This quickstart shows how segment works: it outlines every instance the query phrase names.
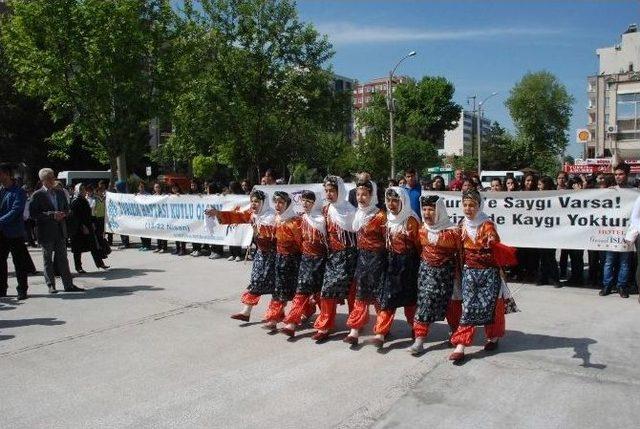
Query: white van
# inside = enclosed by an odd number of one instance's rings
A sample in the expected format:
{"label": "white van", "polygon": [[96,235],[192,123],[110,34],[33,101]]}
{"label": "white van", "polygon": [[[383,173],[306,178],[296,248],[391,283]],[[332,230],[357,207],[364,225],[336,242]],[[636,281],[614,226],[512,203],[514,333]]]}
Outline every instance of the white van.
{"label": "white van", "polygon": [[502,182],[504,186],[507,176],[512,176],[520,181],[525,174],[520,171],[482,171],[480,176],[480,180],[483,188],[490,188],[492,180],[499,178]]}
{"label": "white van", "polygon": [[78,183],[88,183],[97,184],[99,181],[104,180],[107,182],[111,179],[111,171],[109,170],[107,171],[62,171],[58,173],[57,179],[59,180],[66,186],[74,185]]}

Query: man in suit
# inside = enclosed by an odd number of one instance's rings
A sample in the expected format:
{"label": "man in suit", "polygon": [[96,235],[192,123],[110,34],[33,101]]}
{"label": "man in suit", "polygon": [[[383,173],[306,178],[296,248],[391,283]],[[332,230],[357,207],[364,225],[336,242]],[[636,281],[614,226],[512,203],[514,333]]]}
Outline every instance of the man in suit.
{"label": "man in suit", "polygon": [[66,244],[67,233],[66,224],[66,218],[69,212],[69,206],[65,194],[60,190],[55,188],[55,180],[54,171],[49,168],[44,168],[39,171],[39,177],[43,186],[33,194],[29,208],[31,217],[35,220],[38,240],[41,245],[44,262],[44,276],[50,293],[57,293],[55,286],[54,263],[61,276],[65,292],[81,292],[85,290],[74,285],[68,264]]}
{"label": "man in suit", "polygon": [[0,163],[0,170],[0,206],[0,297],[5,297],[8,289],[8,275],[7,258],[11,253],[16,273],[18,300],[27,299],[28,280],[28,273],[31,267],[29,255],[25,243],[25,229],[23,215],[27,198],[25,191],[16,184],[12,176],[12,167],[6,163]]}

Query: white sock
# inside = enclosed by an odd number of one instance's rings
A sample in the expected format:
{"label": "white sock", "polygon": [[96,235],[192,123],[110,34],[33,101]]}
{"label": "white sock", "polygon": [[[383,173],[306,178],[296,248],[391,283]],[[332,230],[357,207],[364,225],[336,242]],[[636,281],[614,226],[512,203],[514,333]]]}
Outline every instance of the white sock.
{"label": "white sock", "polygon": [[424,337],[416,337],[414,342],[413,347],[415,349],[422,349],[423,347],[424,341]]}
{"label": "white sock", "polygon": [[380,340],[383,341],[384,341],[385,337],[383,334],[376,334],[375,338]]}
{"label": "white sock", "polygon": [[359,330],[357,329],[351,329],[349,333],[350,338],[351,337],[358,338],[359,336]]}
{"label": "white sock", "polygon": [[465,349],[465,346],[460,344],[458,345],[457,345],[454,351],[454,352],[459,353],[464,353]]}
{"label": "white sock", "polygon": [[245,305],[244,308],[241,313],[242,314],[246,316],[250,316],[253,306],[251,305]]}

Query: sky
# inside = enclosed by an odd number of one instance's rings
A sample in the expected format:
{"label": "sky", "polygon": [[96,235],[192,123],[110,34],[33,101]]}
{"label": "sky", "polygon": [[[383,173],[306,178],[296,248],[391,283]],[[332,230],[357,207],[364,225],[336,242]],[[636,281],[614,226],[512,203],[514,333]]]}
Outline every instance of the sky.
{"label": "sky", "polygon": [[546,70],[554,74],[575,99],[567,153],[581,158],[582,146],[575,142],[576,129],[585,127],[587,118],[587,76],[597,74],[598,67],[597,48],[615,45],[630,23],[640,23],[640,1],[410,1],[298,0],[298,11],[301,19],[312,24],[333,43],[335,54],[331,62],[334,73],[363,81],[387,75],[396,62],[413,49],[418,55],[403,62],[396,73],[411,76],[418,79],[426,75],[443,76],[455,85],[455,102],[468,109],[467,96],[478,95],[478,101],[498,91],[486,104],[485,116],[513,131],[513,126],[504,103],[512,87],[528,72]]}

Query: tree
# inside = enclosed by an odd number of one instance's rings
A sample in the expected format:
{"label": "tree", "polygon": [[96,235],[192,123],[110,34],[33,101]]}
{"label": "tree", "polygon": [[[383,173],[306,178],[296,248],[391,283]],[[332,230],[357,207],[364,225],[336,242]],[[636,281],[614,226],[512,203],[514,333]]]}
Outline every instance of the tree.
{"label": "tree", "polygon": [[[76,138],[81,137],[85,149],[101,162],[110,164],[113,173],[117,170],[117,158],[124,155],[140,156],[148,147],[148,121],[157,115],[165,87],[171,81],[163,55],[170,46],[169,39],[172,16],[169,0],[121,0],[117,2],[107,2],[100,0],[13,0],[10,4],[12,12],[2,25],[2,37],[10,63],[15,71],[17,88],[23,93],[43,99],[46,107],[54,121],[69,120],[65,127],[51,135],[51,140],[56,146],[59,155],[65,155]],[[126,171],[118,171],[121,180],[126,176]]]}
{"label": "tree", "polygon": [[514,151],[518,156],[517,164],[522,167],[529,167],[546,172],[558,165],[560,157],[568,144],[568,130],[572,113],[572,104],[574,99],[568,92],[565,86],[552,74],[546,71],[528,73],[511,89],[509,98],[504,102],[516,127],[516,137],[514,145]]}
{"label": "tree", "polygon": [[193,157],[192,166],[193,176],[197,178],[204,179],[211,178],[216,172],[216,165],[215,160],[211,157],[201,155]]}
{"label": "tree", "polygon": [[526,167],[520,164],[519,155],[516,150],[514,137],[497,122],[494,121],[488,134],[486,142],[483,143],[482,150],[482,164],[484,169],[489,170],[511,170]]}
{"label": "tree", "polygon": [[[417,82],[411,80],[397,85],[394,92],[395,108],[395,132],[397,144],[395,149],[398,169],[402,169],[411,166],[420,169],[438,164],[437,152],[433,143],[442,138],[444,131],[454,129],[460,117],[461,107],[452,101],[454,86],[443,77],[432,77],[426,76]],[[369,170],[384,178],[388,177],[389,166],[389,117],[385,94],[375,92],[369,105],[357,112],[356,119],[358,126],[364,128],[365,136],[360,139],[358,151],[360,155],[361,165],[366,165]]]}
{"label": "tree", "polygon": [[20,93],[14,88],[15,80],[13,71],[9,66],[0,38],[0,119],[0,159],[6,162],[21,163],[26,164],[31,178],[35,178],[38,169],[44,166],[50,167],[57,171],[66,169],[75,170],[99,168],[99,162],[88,160],[90,155],[84,151],[79,140],[75,140],[66,160],[54,157],[49,153],[51,148],[47,141],[48,137],[54,132],[66,126],[64,120],[55,125],[40,100]]}
{"label": "tree", "polygon": [[429,167],[439,165],[440,161],[437,155],[437,151],[430,141],[420,139],[404,135],[400,135],[395,143],[396,166],[399,172],[403,172],[406,168],[415,168],[418,173]]}
{"label": "tree", "polygon": [[418,139],[434,142],[442,138],[444,131],[454,129],[458,124],[462,107],[452,100],[455,90],[454,85],[443,77],[437,77],[425,76],[418,82],[411,80],[397,86],[393,96],[396,101],[396,125],[399,133]]}
{"label": "tree", "polygon": [[182,31],[178,42],[184,55],[178,60],[184,80],[177,86],[176,105],[172,118],[175,134],[163,150],[165,156],[183,160],[198,154],[214,156],[218,162],[234,169],[235,174],[256,178],[266,166],[284,170],[308,156],[323,132],[339,130],[346,123],[345,114],[350,114],[350,94],[336,93],[332,88],[332,73],[322,67],[333,54],[326,37],[321,37],[312,26],[299,21],[294,2],[287,0],[249,0],[243,1],[202,0],[186,2],[179,27]]}

